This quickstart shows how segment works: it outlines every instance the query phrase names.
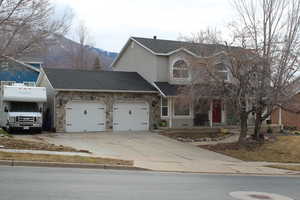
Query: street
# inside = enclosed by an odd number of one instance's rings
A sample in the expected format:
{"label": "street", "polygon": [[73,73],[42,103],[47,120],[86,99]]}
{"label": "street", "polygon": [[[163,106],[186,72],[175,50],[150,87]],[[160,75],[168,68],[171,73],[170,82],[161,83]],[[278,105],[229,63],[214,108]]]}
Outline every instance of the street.
{"label": "street", "polygon": [[276,176],[251,176],[229,175],[215,175],[184,173],[169,173],[159,172],[102,170],[88,169],[60,168],[17,167],[12,167],[0,166],[0,200],[15,200],[19,199],[26,200],[56,200],[60,199],[69,200],[101,200],[120,199],[141,200],[165,199],[180,200],[234,200],[229,196],[229,192],[236,191],[253,191],[273,193],[284,195],[294,199],[299,199],[300,195],[300,177]]}

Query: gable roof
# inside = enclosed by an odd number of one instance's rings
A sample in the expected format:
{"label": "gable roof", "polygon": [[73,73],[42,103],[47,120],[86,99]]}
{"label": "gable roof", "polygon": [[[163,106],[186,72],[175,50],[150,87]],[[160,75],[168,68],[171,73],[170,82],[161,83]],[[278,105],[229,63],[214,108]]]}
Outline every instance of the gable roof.
{"label": "gable roof", "polygon": [[114,65],[119,59],[128,46],[130,42],[130,41],[134,41],[148,51],[155,55],[166,56],[172,55],[174,53],[180,51],[184,51],[193,56],[206,57],[219,53],[225,50],[226,46],[224,45],[216,44],[212,44],[196,43],[180,41],[172,40],[155,39],[151,38],[135,37],[130,37],[120,52],[111,65],[112,68]]}
{"label": "gable roof", "polygon": [[155,39],[147,38],[136,37],[132,37],[133,40],[141,44],[157,54],[164,54],[168,55],[175,51],[179,49],[184,49],[190,52],[195,55],[200,56],[208,56],[214,53],[216,53],[222,51],[225,47],[224,45],[214,44],[210,44],[196,43],[180,41],[170,40]]}
{"label": "gable roof", "polygon": [[68,69],[46,68],[42,68],[46,75],[53,88],[59,90],[75,90],[98,91],[104,91],[111,92],[109,91],[136,92],[158,92],[155,88],[136,72],[127,72],[105,71],[94,71],[80,70]]}

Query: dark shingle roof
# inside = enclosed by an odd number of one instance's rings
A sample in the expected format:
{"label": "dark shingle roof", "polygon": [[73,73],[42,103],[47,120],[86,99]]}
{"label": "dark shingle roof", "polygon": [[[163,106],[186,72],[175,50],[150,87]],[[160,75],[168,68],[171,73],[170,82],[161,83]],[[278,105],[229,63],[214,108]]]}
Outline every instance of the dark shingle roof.
{"label": "dark shingle roof", "polygon": [[182,86],[183,85],[178,85],[170,84],[167,82],[154,82],[154,83],[165,96],[175,96],[179,95],[180,91],[180,89]]}
{"label": "dark shingle roof", "polygon": [[137,91],[154,92],[157,90],[136,72],[128,72],[106,71],[91,71],[83,70],[65,69],[43,68],[48,78],[52,85],[56,89],[65,89],[98,90],[106,90],[129,91]]}
{"label": "dark shingle roof", "polygon": [[209,44],[195,43],[179,41],[167,40],[156,39],[144,38],[136,37],[132,37],[132,40],[133,39],[140,43],[154,52],[160,54],[166,54],[181,48],[184,48],[190,51],[199,56],[208,56],[221,51],[225,49],[225,45],[215,44]]}

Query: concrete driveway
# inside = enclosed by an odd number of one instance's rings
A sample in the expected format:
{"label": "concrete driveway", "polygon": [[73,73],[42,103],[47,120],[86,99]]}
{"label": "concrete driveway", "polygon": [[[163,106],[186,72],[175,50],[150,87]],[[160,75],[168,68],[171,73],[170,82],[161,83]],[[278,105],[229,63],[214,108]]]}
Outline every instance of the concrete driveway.
{"label": "concrete driveway", "polygon": [[264,167],[257,163],[244,162],[227,156],[203,149],[190,144],[180,142],[152,132],[101,132],[97,133],[60,133],[42,134],[38,136],[42,139],[53,144],[70,146],[79,149],[85,149],[92,152],[93,156],[97,156],[122,159],[130,160],[134,160],[135,166],[154,170],[167,171],[198,172],[232,173],[260,173],[264,174],[268,173],[277,174],[285,173],[287,171]]}

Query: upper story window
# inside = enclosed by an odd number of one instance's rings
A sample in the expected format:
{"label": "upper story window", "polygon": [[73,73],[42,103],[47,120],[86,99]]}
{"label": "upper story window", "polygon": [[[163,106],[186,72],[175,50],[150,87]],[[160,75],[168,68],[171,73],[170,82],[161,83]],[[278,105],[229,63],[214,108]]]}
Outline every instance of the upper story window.
{"label": "upper story window", "polygon": [[189,71],[187,63],[183,60],[179,60],[175,62],[172,67],[173,73],[173,78],[176,79],[185,79],[189,78]]}
{"label": "upper story window", "polygon": [[215,65],[216,69],[216,75],[220,80],[224,80],[225,81],[229,80],[229,76],[228,67],[227,68],[226,64],[222,63],[219,63]]}

